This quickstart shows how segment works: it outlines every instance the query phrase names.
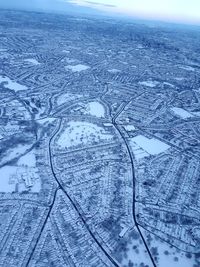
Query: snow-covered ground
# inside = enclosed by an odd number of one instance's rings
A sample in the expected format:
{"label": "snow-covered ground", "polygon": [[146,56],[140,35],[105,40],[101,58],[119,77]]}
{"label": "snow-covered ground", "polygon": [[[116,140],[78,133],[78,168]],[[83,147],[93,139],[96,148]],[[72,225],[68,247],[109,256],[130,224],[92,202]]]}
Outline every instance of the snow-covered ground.
{"label": "snow-covered ground", "polygon": [[135,131],[135,127],[132,125],[125,125],[124,127],[126,131]]}
{"label": "snow-covered ground", "polygon": [[15,192],[17,190],[20,192],[28,190],[30,190],[30,192],[39,192],[41,188],[41,184],[37,168],[36,167],[36,159],[34,151],[31,151],[25,155],[20,158],[16,166],[8,166],[8,165],[1,168],[0,169],[0,192],[9,193]]}
{"label": "snow-covered ground", "polygon": [[143,158],[147,156],[149,156],[149,154],[145,151],[138,145],[133,141],[132,140],[130,141],[132,152],[133,150],[134,155],[136,160],[138,161]]}
{"label": "snow-covered ground", "polygon": [[72,121],[67,124],[67,128],[63,131],[58,139],[57,144],[62,148],[67,148],[75,146],[83,145],[87,145],[93,143],[97,143],[103,140],[109,140],[113,138],[113,136],[105,131],[104,128],[100,127],[95,124],[89,122],[77,121]]}
{"label": "snow-covered ground", "polygon": [[189,112],[181,108],[175,107],[171,108],[171,109],[175,114],[176,115],[177,115],[182,118],[184,119],[193,117],[193,115]]}
{"label": "snow-covered ground", "polygon": [[[156,248],[157,252],[157,256],[153,254],[154,258],[156,256],[158,260],[156,263],[158,267],[192,267],[195,263],[194,255],[190,254],[187,254],[191,256],[187,257],[185,252],[179,250],[174,247],[170,246],[167,242],[162,241],[161,239],[154,236],[153,235],[146,232],[141,228],[141,230],[144,235],[144,236],[148,234],[151,238],[151,245],[148,246],[151,248]],[[146,236],[145,239],[147,240]]]}
{"label": "snow-covered ground", "polygon": [[67,70],[71,70],[73,72],[79,72],[84,71],[90,68],[89,66],[81,64],[76,64],[78,65],[69,65],[65,66],[66,71]]}
{"label": "snow-covered ground", "polygon": [[[159,140],[154,138],[150,139],[144,136],[140,135],[137,136],[132,138],[131,139],[131,145],[133,148],[134,151],[135,149],[135,148],[134,144],[138,145],[135,147],[139,147],[141,150],[141,152],[137,154],[139,154],[140,155],[142,153],[143,157],[147,153],[151,155],[155,155],[163,152],[170,148],[170,146],[164,143]],[[143,154],[142,151],[143,151],[144,151]]]}
{"label": "snow-covered ground", "polygon": [[35,150],[31,150],[30,152],[23,156],[18,160],[18,165],[20,165],[30,167],[36,167],[36,157],[34,151]]}
{"label": "snow-covered ground", "polygon": [[40,65],[40,64],[37,60],[33,58],[28,58],[30,59],[26,59],[23,61],[30,63],[34,65]]}
{"label": "snow-covered ground", "polygon": [[63,103],[68,103],[68,102],[79,98],[83,96],[76,94],[65,93],[65,94],[60,95],[57,99],[57,104],[60,105],[65,104]]}
{"label": "snow-covered ground", "polygon": [[85,114],[89,114],[93,116],[95,116],[99,118],[105,117],[105,111],[104,106],[100,103],[96,101],[92,102],[90,102],[86,105]]}
{"label": "snow-covered ground", "polygon": [[109,69],[108,72],[113,73],[117,73],[122,72],[118,69]]}
{"label": "snow-covered ground", "polygon": [[190,66],[179,66],[180,69],[182,69],[190,71],[195,71],[195,68],[194,68]]}
{"label": "snow-covered ground", "polygon": [[30,148],[30,145],[26,145],[18,144],[17,146],[13,148],[8,150],[6,155],[4,157],[0,159],[0,163],[1,165],[5,164],[9,161],[17,157],[18,157],[24,153]]}
{"label": "snow-covered ground", "polygon": [[16,92],[23,90],[27,90],[28,89],[27,87],[16,82],[11,80],[11,79],[5,76],[0,75],[0,83],[4,83],[4,87],[15,91]]}
{"label": "snow-covered ground", "polygon": [[148,80],[150,81],[143,81],[138,83],[141,85],[142,85],[153,88],[154,87],[155,87],[160,83],[156,81],[154,81]]}
{"label": "snow-covered ground", "polygon": [[120,266],[124,266],[129,267],[129,266],[134,267],[143,267],[147,266],[149,267],[153,267],[149,256],[145,248],[141,239],[137,233],[137,238],[134,238],[130,236],[129,239],[128,243],[125,248],[125,254],[122,261]]}

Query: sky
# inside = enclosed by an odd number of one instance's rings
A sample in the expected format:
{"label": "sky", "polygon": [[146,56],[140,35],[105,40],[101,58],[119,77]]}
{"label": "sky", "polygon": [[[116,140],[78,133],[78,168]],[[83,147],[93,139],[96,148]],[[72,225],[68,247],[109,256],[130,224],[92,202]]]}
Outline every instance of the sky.
{"label": "sky", "polygon": [[156,20],[169,22],[184,23],[200,25],[200,0],[0,0],[0,7],[9,8],[14,8],[36,10],[53,11],[60,12],[58,11],[67,12],[74,12],[78,11],[84,13],[91,13],[97,14],[98,12],[102,14],[109,15],[117,15],[139,19]]}

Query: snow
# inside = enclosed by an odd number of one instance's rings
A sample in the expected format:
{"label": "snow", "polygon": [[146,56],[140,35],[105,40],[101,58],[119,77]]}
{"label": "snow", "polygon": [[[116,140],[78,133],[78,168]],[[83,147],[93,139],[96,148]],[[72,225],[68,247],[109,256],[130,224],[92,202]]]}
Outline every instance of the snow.
{"label": "snow", "polygon": [[90,102],[86,105],[86,109],[85,114],[89,114],[93,116],[95,116],[99,118],[105,117],[105,110],[103,105],[98,102]]}
{"label": "snow", "polygon": [[135,127],[132,125],[127,125],[123,127],[126,129],[124,130],[129,131],[135,131]]}
{"label": "snow", "polygon": [[68,50],[62,50],[63,53],[67,53],[67,54],[71,52]]}
{"label": "snow", "polygon": [[0,83],[5,83],[4,86],[4,87],[15,91],[16,92],[23,90],[27,90],[28,88],[25,86],[13,81],[9,78],[5,76],[0,75]]}
{"label": "snow", "polygon": [[132,152],[133,150],[134,155],[136,160],[138,161],[143,158],[148,156],[150,155],[139,146],[134,142],[132,141],[130,141]]}
{"label": "snow", "polygon": [[170,83],[166,82],[163,82],[163,85],[166,85],[174,88],[174,85]]}
{"label": "snow", "polygon": [[18,192],[26,191],[35,192],[39,192],[41,188],[41,183],[40,179],[36,165],[36,159],[34,150],[33,150],[28,153],[20,158],[18,161],[16,166],[8,166],[8,165],[1,168],[0,169],[0,192],[9,193],[15,192],[17,187]]}
{"label": "snow", "polygon": [[84,145],[86,145],[99,142],[103,140],[108,140],[112,139],[113,136],[105,131],[104,128],[100,127],[95,124],[89,122],[77,121],[72,121],[67,124],[67,128],[63,131],[58,139],[57,144],[62,148],[67,148],[75,146]]}
{"label": "snow", "polygon": [[109,69],[108,72],[113,73],[117,73],[122,72],[118,69]]}
{"label": "snow", "polygon": [[0,192],[9,193],[11,193],[15,191],[15,183],[11,183],[10,178],[11,177],[16,173],[16,167],[9,166],[5,166],[0,169]]}
{"label": "snow", "polygon": [[79,72],[84,71],[90,68],[89,66],[80,64],[76,64],[78,65],[71,65],[65,66],[66,71],[67,70],[71,70],[73,72]]}
{"label": "snow", "polygon": [[26,152],[26,150],[30,148],[30,146],[28,145],[22,145],[20,144],[15,147],[11,149],[9,149],[7,155],[2,158],[0,162],[1,164],[2,165],[13,159],[18,157],[22,154]]}
{"label": "snow", "polygon": [[32,151],[31,151],[25,155],[21,157],[18,161],[18,165],[26,166],[31,167],[36,167],[36,159],[35,154],[33,149]]}
{"label": "snow", "polygon": [[195,69],[193,67],[189,66],[179,66],[179,68],[182,68],[180,69],[191,71],[195,71]]}
{"label": "snow", "polygon": [[29,168],[13,166],[5,166],[0,169],[0,175],[1,179],[0,186],[0,192],[9,193],[15,192],[16,190],[17,184],[18,186],[18,191],[30,190],[32,192],[39,192],[41,187],[39,178],[38,173],[35,172],[35,168]]}
{"label": "snow", "polygon": [[155,87],[160,83],[156,81],[143,81],[138,83],[141,85],[142,85],[153,88],[154,87]]}
{"label": "snow", "polygon": [[[120,266],[126,267],[131,266],[138,267],[143,266],[147,266],[152,267],[151,261],[141,239],[138,234],[138,238],[136,239],[130,236],[128,238],[128,243],[126,244],[124,257],[123,258],[121,263],[120,261]],[[130,265],[131,263],[135,265]]]}
{"label": "snow", "polygon": [[174,107],[170,109],[175,113],[175,114],[184,119],[190,118],[194,116],[189,112],[181,108],[175,107]]}
{"label": "snow", "polygon": [[154,138],[150,139],[144,136],[140,135],[137,136],[132,138],[131,139],[131,143],[137,144],[136,145],[147,153],[151,155],[155,155],[163,152],[170,148],[170,146],[162,142],[161,141]]}
{"label": "snow", "polygon": [[57,119],[56,118],[52,118],[46,117],[47,118],[38,119],[37,122],[41,123],[39,124],[43,124],[47,123],[48,124],[53,122]]}
{"label": "snow", "polygon": [[34,65],[40,65],[40,64],[36,59],[32,58],[28,59],[23,60]]}
{"label": "snow", "polygon": [[185,79],[186,78],[181,77],[177,77],[173,79],[176,79],[174,80],[181,81]]}
{"label": "snow", "polygon": [[61,95],[57,98],[57,104],[60,105],[61,105],[67,102],[77,99],[81,97],[81,95],[75,94],[66,93]]}
{"label": "snow", "polygon": [[[154,236],[150,234],[150,235],[152,238],[151,243],[151,247],[156,247],[157,249],[158,254],[157,256],[158,260],[157,267],[187,267],[191,266],[192,267],[195,262],[194,255],[191,254],[191,258],[187,258],[184,252],[183,252],[179,250],[174,247],[170,246],[167,242],[165,242],[158,238],[155,238]],[[145,236],[145,232],[141,227],[141,230]],[[176,262],[174,259],[176,256],[178,260]],[[164,253],[167,252],[167,255]]]}

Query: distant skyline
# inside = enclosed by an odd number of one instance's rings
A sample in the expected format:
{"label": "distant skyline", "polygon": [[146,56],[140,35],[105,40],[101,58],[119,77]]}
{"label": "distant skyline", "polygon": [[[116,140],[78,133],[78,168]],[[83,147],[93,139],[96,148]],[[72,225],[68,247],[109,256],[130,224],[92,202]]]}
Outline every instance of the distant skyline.
{"label": "distant skyline", "polygon": [[103,14],[106,16],[121,16],[138,19],[151,20],[157,20],[165,22],[170,22],[200,25],[200,0],[30,0],[0,0],[0,7],[5,8],[11,8],[29,10],[38,10],[56,12],[78,13],[89,14]]}

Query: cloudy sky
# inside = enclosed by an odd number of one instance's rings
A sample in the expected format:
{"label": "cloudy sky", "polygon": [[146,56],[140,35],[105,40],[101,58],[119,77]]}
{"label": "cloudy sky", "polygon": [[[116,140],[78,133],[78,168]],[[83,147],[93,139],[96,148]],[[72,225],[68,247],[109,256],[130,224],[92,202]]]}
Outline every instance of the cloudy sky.
{"label": "cloudy sky", "polygon": [[48,11],[64,11],[68,12],[75,11],[94,13],[99,12],[106,14],[104,15],[113,14],[126,16],[130,16],[134,18],[150,19],[157,20],[173,22],[180,22],[187,23],[196,24],[200,25],[200,0],[0,0],[0,7],[8,8],[33,9],[42,9]]}

